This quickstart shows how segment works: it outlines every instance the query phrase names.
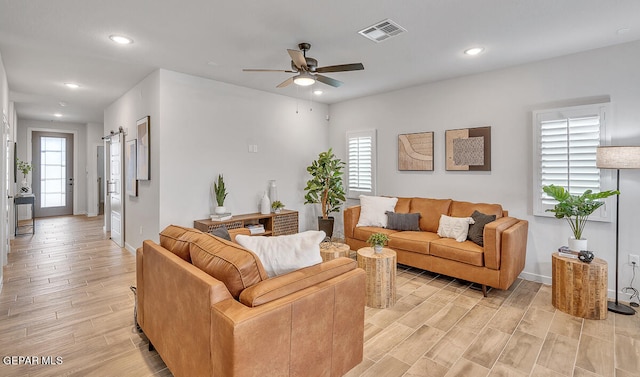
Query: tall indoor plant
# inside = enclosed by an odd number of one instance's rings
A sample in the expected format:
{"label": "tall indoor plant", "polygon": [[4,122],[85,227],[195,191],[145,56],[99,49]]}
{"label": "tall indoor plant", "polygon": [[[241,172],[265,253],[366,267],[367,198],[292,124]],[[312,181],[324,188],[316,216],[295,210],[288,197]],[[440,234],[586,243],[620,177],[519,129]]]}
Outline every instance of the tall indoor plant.
{"label": "tall indoor plant", "polygon": [[[554,212],[556,218],[562,219],[566,219],[572,231],[573,237],[569,239],[569,248],[574,251],[587,250],[586,240],[583,236],[583,231],[589,217],[593,212],[604,204],[603,199],[613,195],[619,195],[619,190],[611,190],[595,193],[591,190],[587,190],[581,195],[573,195],[560,186],[551,185],[547,186],[543,186],[543,191],[558,202],[553,209],[547,209],[547,212]],[[582,241],[584,242],[577,242],[572,240]]]}
{"label": "tall indoor plant", "polygon": [[305,190],[305,204],[321,204],[321,215],[318,219],[319,229],[324,230],[328,237],[332,237],[334,218],[329,216],[329,214],[340,210],[340,206],[346,199],[342,181],[344,162],[334,156],[331,147],[328,151],[320,153],[317,160],[312,161],[311,165],[307,167],[307,171],[313,177],[307,183]]}
{"label": "tall indoor plant", "polygon": [[223,214],[227,212],[224,206],[224,202],[228,194],[225,184],[224,179],[222,174],[219,174],[217,180],[213,185],[213,189],[217,205],[215,209],[215,214]]}

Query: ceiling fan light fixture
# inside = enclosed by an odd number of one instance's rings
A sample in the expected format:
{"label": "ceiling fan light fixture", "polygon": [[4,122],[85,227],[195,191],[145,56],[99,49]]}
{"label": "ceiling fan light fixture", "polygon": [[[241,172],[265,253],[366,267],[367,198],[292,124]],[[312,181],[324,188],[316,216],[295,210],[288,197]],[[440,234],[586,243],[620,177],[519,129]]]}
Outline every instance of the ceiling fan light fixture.
{"label": "ceiling fan light fixture", "polygon": [[312,75],[307,72],[302,72],[304,73],[301,73],[297,76],[293,80],[296,85],[303,86],[308,86],[313,85],[316,81],[316,80]]}

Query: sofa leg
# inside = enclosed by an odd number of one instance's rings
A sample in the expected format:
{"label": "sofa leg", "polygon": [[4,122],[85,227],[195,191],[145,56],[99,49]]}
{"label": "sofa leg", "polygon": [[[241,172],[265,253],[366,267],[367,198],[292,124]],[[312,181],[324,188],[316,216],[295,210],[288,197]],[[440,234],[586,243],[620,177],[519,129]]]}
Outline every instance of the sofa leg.
{"label": "sofa leg", "polygon": [[482,287],[482,292],[484,297],[487,297],[487,286],[483,284]]}
{"label": "sofa leg", "polygon": [[149,340],[149,346],[148,348],[150,352],[154,351],[155,349],[155,348],[151,342]]}

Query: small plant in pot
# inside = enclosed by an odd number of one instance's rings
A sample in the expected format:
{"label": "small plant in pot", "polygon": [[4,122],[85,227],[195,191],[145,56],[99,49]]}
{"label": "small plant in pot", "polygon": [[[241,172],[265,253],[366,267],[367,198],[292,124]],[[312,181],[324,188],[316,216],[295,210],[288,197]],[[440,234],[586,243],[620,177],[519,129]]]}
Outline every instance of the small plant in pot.
{"label": "small plant in pot", "polygon": [[281,201],[277,200],[276,200],[271,203],[271,208],[274,213],[280,213],[281,211],[285,206]]}
{"label": "small plant in pot", "polygon": [[560,186],[551,185],[547,186],[543,186],[543,191],[558,202],[553,209],[547,209],[547,212],[554,212],[557,219],[566,219],[572,231],[573,237],[569,239],[569,249],[575,251],[587,250],[586,238],[583,238],[583,231],[589,216],[597,209],[604,205],[603,199],[621,193],[617,190],[611,190],[595,193],[591,190],[587,190],[581,195],[573,195]]}
{"label": "small plant in pot", "polygon": [[369,236],[369,237],[366,242],[372,247],[376,253],[380,253],[388,241],[388,237],[386,234],[382,233],[374,233]]}
{"label": "small plant in pot", "polygon": [[223,175],[219,173],[217,180],[213,185],[213,189],[217,205],[215,209],[215,214],[223,214],[227,212],[226,208],[224,206],[224,202],[228,194],[225,185]]}
{"label": "small plant in pot", "polygon": [[324,230],[327,236],[331,237],[333,233],[333,228],[334,218],[329,216],[329,213],[338,212],[342,203],[346,200],[342,180],[344,164],[340,159],[336,158],[331,149],[320,153],[317,160],[314,160],[311,165],[307,167],[307,172],[313,177],[307,183],[305,189],[305,204],[321,204],[321,210],[322,216],[318,218],[319,230]]}

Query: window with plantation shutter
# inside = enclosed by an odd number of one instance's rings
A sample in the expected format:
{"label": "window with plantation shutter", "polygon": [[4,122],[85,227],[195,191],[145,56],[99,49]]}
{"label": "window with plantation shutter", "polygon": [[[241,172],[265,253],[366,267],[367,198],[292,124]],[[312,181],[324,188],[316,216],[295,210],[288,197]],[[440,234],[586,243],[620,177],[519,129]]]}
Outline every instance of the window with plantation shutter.
{"label": "window with plantation shutter", "polygon": [[376,147],[376,135],[375,130],[370,130],[366,131],[347,132],[347,180],[348,184],[347,189],[347,194],[349,198],[357,198],[361,195],[375,195],[376,169]]}
{"label": "window with plantation shutter", "polygon": [[[572,194],[581,195],[585,190],[601,191],[603,173],[596,166],[596,148],[600,145],[606,145],[606,136],[605,127],[607,119],[608,104],[597,104],[534,112],[534,138],[535,142],[534,155],[534,214],[540,216],[554,216],[552,212],[545,211],[553,207],[557,202],[543,192],[542,187],[548,185],[562,186]],[[590,220],[608,221],[609,215],[605,205],[598,211],[591,216]]]}

